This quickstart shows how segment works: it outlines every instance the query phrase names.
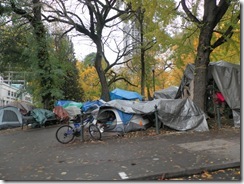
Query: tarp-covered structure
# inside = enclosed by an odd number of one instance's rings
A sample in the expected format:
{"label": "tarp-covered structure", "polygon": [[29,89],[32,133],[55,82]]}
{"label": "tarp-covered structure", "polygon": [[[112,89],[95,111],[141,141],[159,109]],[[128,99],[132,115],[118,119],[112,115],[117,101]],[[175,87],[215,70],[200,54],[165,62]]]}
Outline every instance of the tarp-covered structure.
{"label": "tarp-covered structure", "polygon": [[55,107],[60,106],[69,114],[69,119],[71,119],[75,118],[76,115],[81,114],[81,108],[83,107],[83,103],[81,102],[77,102],[69,100],[58,100],[54,105]]}
{"label": "tarp-covered structure", "polygon": [[27,115],[30,111],[34,109],[36,107],[32,104],[27,102],[21,101],[13,101],[11,102],[10,102],[6,105],[8,106],[12,106],[18,108],[19,110],[22,115]]}
{"label": "tarp-covered structure", "polygon": [[55,104],[55,106],[62,106],[64,108],[71,107],[69,106],[74,106],[80,108],[84,105],[82,104],[84,103],[78,102],[67,100],[58,100]]}
{"label": "tarp-covered structure", "polygon": [[[106,103],[100,107],[99,111],[107,107],[116,109],[125,113],[129,114],[144,115],[155,114],[155,107],[157,107],[159,121],[165,125],[173,129],[178,130],[187,131],[185,130],[205,131],[209,130],[207,122],[205,116],[204,112],[199,108],[189,99],[157,99],[150,101],[137,101],[117,100],[113,100]],[[99,120],[99,112],[97,118]]]}
{"label": "tarp-covered structure", "polygon": [[[241,92],[240,83],[241,85],[240,76],[240,65],[230,63],[223,61],[220,61],[216,62],[210,62],[208,68],[208,81],[212,79],[213,79],[219,90],[225,98],[226,102],[230,108],[231,108],[233,113],[234,125],[237,127],[241,126],[240,125],[240,110],[241,96]],[[193,64],[189,64],[186,68],[178,91],[175,98],[188,98],[193,99],[194,79],[194,73],[195,67]]]}
{"label": "tarp-covered structure", "polygon": [[33,117],[37,123],[39,123],[40,126],[46,125],[45,124],[48,120],[53,119],[55,120],[56,119],[55,115],[52,111],[45,109],[39,108],[35,108],[37,109],[33,109],[30,114],[32,117],[33,115]]}
{"label": "tarp-covered structure", "polygon": [[154,92],[154,99],[161,99],[159,98],[168,99],[174,99],[176,95],[176,94],[178,91],[179,87],[175,86],[169,86],[171,87],[167,88],[157,91]]}
{"label": "tarp-covered structure", "polygon": [[115,89],[114,90],[110,92],[110,96],[111,100],[121,99],[122,100],[140,100],[140,102],[143,98],[139,93],[132,91],[125,90],[117,88]]}
{"label": "tarp-covered structure", "polygon": [[99,100],[97,100],[84,102],[82,108],[81,108],[83,112],[86,112],[91,109],[97,109],[98,108],[106,102],[101,99]]}
{"label": "tarp-covered structure", "polygon": [[53,110],[53,112],[55,115],[57,119],[58,120],[62,123],[64,123],[68,122],[70,118],[68,112],[61,106],[55,106]]}

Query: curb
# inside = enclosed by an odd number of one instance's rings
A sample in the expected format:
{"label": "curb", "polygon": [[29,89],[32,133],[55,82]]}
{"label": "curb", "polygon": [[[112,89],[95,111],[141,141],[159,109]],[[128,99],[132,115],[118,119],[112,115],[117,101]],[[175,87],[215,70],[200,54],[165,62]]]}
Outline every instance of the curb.
{"label": "curb", "polygon": [[156,174],[148,176],[135,178],[124,179],[127,180],[162,180],[172,178],[176,178],[181,177],[188,176],[201,173],[203,171],[215,171],[223,169],[232,168],[240,167],[241,166],[240,162],[231,162],[233,163],[220,164],[209,166],[199,168],[185,169],[180,170],[175,172],[169,172]]}

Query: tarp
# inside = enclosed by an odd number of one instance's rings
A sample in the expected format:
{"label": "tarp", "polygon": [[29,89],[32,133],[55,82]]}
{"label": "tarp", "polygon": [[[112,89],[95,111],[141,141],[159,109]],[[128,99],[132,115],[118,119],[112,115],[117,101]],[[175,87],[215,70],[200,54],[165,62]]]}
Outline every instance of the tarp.
{"label": "tarp", "polygon": [[[234,125],[237,127],[240,126],[240,112],[241,92],[240,83],[241,85],[240,76],[240,65],[230,63],[223,61],[219,61],[217,62],[210,62],[208,68],[208,80],[214,79],[214,81],[216,84],[219,90],[223,95],[227,103],[232,110],[233,112]],[[180,86],[175,98],[188,98],[193,99],[194,80],[194,74],[195,66],[192,64],[188,64],[185,70]]]}
{"label": "tarp", "polygon": [[184,130],[207,131],[209,130],[207,122],[205,116],[204,112],[199,108],[189,99],[156,99],[152,101],[140,101],[114,100],[110,101],[104,104],[101,108],[105,106],[115,108],[121,111],[126,113],[137,114],[150,114],[155,113],[155,107],[157,107],[158,113],[158,119],[165,125],[173,129],[178,130]]}
{"label": "tarp", "polygon": [[164,98],[165,99],[174,99],[179,88],[180,87],[175,86],[171,86],[171,87],[157,91],[154,92],[154,99]]}
{"label": "tarp", "polygon": [[36,107],[32,104],[27,102],[21,101],[14,101],[10,102],[6,105],[9,106],[13,106],[18,108],[21,113],[21,114],[25,115],[29,113],[31,110],[35,108]]}
{"label": "tarp", "polygon": [[49,119],[56,119],[55,116],[55,114],[51,111],[46,109],[36,108],[37,109],[33,109],[31,112],[31,116],[33,116],[36,121],[37,122],[41,125],[45,125],[45,122]]}
{"label": "tarp", "polygon": [[56,106],[55,108],[54,106],[53,112],[56,116],[57,119],[62,122],[67,122],[70,118],[68,112],[61,106]]}
{"label": "tarp", "polygon": [[114,90],[110,92],[110,96],[111,100],[119,99],[124,100],[140,100],[140,102],[143,98],[139,93],[131,91],[124,90],[117,88],[115,89]]}
{"label": "tarp", "polygon": [[209,78],[213,78],[218,88],[223,95],[228,105],[229,105],[231,109],[240,109],[241,95],[241,90],[240,69],[240,65],[238,65],[222,61],[218,61],[220,62],[213,62],[209,64],[209,68],[211,76],[209,76]]}
{"label": "tarp", "polygon": [[95,109],[99,107],[106,102],[102,100],[94,100],[96,101],[91,101],[83,102],[83,104],[82,108],[81,108],[83,112],[85,112],[89,109],[91,109],[89,108]]}
{"label": "tarp", "polygon": [[72,119],[76,117],[76,115],[81,114],[81,109],[79,107],[75,106],[69,106],[65,108],[64,109],[68,112],[70,119]]}
{"label": "tarp", "polygon": [[80,102],[78,102],[67,100],[60,100],[56,102],[55,105],[56,106],[62,106],[64,108],[71,106],[75,106],[79,108],[80,108],[84,105]]}
{"label": "tarp", "polygon": [[18,109],[18,108],[11,106],[7,106],[3,107],[0,107],[0,129],[7,128],[18,127],[22,126],[23,121],[22,120],[22,116]]}

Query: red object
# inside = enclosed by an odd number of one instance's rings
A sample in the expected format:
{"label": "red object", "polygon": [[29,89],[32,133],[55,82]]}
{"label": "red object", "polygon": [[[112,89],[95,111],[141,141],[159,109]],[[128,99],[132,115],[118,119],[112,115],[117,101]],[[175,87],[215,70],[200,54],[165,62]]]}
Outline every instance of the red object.
{"label": "red object", "polygon": [[226,101],[225,100],[224,97],[221,92],[216,92],[217,100],[217,101],[222,102]]}
{"label": "red object", "polygon": [[69,120],[69,115],[67,111],[62,107],[60,106],[56,106],[55,108],[54,106],[53,112],[56,116],[56,118],[60,121],[64,122],[68,122]]}

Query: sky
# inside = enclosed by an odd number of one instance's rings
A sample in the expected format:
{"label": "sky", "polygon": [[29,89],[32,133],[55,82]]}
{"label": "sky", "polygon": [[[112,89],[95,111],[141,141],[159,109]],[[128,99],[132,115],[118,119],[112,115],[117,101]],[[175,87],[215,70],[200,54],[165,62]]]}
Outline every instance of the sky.
{"label": "sky", "polygon": [[[81,61],[89,54],[93,52],[96,52],[96,47],[92,42],[91,40],[83,36],[75,36],[77,37],[72,37],[72,41],[74,45],[75,55],[77,59]],[[105,46],[105,54],[108,59],[110,62],[110,63],[116,59],[116,53],[112,52],[109,48]],[[114,49],[116,48],[116,45],[115,45],[113,40],[119,38],[121,41],[122,37],[122,33],[118,33],[118,31],[112,34],[110,42],[111,41],[109,45]],[[104,30],[104,35],[108,34],[108,30]],[[240,0],[240,1],[242,5],[244,0]],[[241,16],[243,16],[242,13]]]}
{"label": "sky", "polygon": [[[96,47],[92,40],[86,36],[82,35],[76,36],[74,35],[81,34],[76,31],[72,30],[70,34],[70,36],[74,45],[75,55],[77,59],[82,61],[87,55],[93,52],[96,52]],[[122,28],[119,28],[115,26],[111,28],[106,28],[106,26],[103,30],[103,39],[107,39],[107,43],[109,43],[109,47],[105,46],[104,44],[105,55],[111,64],[116,58],[117,54],[113,52],[108,48],[110,47],[115,50],[116,50],[116,45],[114,41],[115,39],[118,45],[119,41],[122,46],[124,44],[120,41],[123,39],[123,35],[121,31],[118,30]],[[73,6],[75,3],[71,0],[66,1],[71,5],[66,5],[69,6],[71,9],[74,8],[74,12],[78,15],[79,15],[85,25],[89,25],[90,20],[89,19],[89,14],[85,8],[81,11],[80,9]],[[114,20],[109,23],[109,25],[115,24],[119,21],[118,20]],[[115,12],[112,9],[109,14],[109,16],[113,16]],[[88,28],[89,30],[89,26],[85,26]]]}
{"label": "sky", "polygon": [[[73,36],[72,41],[74,45],[74,48],[76,59],[83,61],[85,57],[89,54],[93,52],[96,52],[96,48],[95,44],[94,44],[88,39],[82,36],[78,36],[80,37],[74,37]],[[109,48],[105,46],[105,54],[109,61],[111,62],[115,60],[116,58],[116,53],[112,52]]]}

